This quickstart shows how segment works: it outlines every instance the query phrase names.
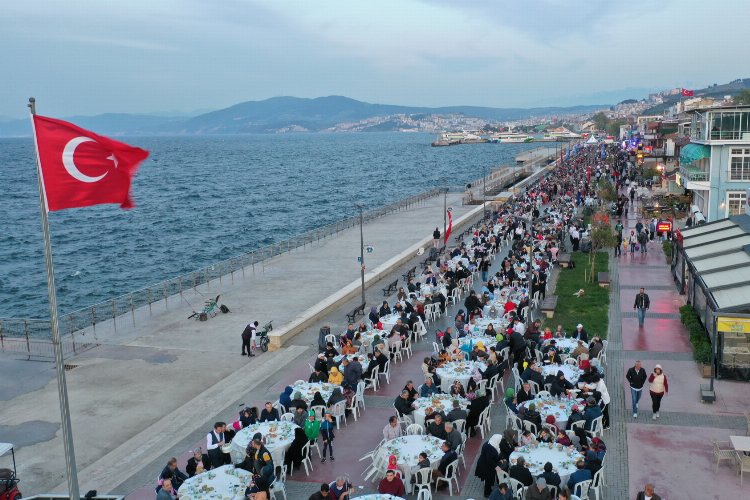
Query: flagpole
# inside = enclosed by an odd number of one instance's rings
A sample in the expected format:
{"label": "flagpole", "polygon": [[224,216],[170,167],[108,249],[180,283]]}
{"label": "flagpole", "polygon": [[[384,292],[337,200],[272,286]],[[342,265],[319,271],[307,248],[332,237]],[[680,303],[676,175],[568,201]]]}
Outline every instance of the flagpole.
{"label": "flagpole", "polygon": [[44,187],[36,133],[33,117],[36,113],[35,100],[32,96],[29,100],[28,106],[30,110],[37,162],[37,173],[41,220],[44,244],[44,252],[47,274],[47,280],[50,310],[50,323],[55,359],[55,365],[57,377],[62,432],[66,463],[66,473],[70,500],[80,500],[79,488],[73,441],[63,356],[62,344],[59,333],[59,324],[53,263],[46,198]]}

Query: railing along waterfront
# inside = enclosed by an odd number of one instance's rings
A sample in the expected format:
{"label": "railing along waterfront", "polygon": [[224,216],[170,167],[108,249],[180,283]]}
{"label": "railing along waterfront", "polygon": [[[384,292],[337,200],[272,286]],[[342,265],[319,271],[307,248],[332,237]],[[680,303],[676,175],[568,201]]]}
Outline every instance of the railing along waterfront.
{"label": "railing along waterfront", "polygon": [[[130,314],[134,323],[137,309],[148,307],[150,313],[153,304],[163,301],[166,306],[171,298],[204,284],[210,286],[210,282],[218,279],[220,283],[225,279],[234,280],[235,273],[244,273],[249,267],[254,271],[257,264],[263,265],[267,260],[300,247],[305,247],[349,228],[359,225],[359,216],[357,215],[306,232],[281,242],[262,247],[242,255],[230,258],[188,273],[140,289],[60,316],[59,325],[65,355],[75,354],[97,344],[84,331],[90,328],[95,333],[97,324],[112,320],[116,331],[121,316]],[[30,357],[53,357],[49,320],[25,318],[0,318],[0,351],[20,352]],[[398,211],[408,209],[442,193],[442,189],[433,189],[363,213],[364,220],[368,221]]]}

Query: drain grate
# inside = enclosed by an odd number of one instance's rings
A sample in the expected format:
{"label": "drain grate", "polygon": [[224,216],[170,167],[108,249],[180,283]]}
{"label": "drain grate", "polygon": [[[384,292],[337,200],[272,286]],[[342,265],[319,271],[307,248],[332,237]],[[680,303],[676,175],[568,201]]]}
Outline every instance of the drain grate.
{"label": "drain grate", "polygon": [[78,365],[66,364],[64,366],[64,370],[67,371],[73,370],[73,369],[78,367]]}

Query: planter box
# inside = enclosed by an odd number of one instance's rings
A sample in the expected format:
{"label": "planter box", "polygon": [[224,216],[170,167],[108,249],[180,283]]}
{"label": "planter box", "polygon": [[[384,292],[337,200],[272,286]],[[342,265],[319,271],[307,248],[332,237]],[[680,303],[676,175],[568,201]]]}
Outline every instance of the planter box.
{"label": "planter box", "polygon": [[703,378],[710,378],[711,376],[711,368],[710,364],[708,364],[698,363],[699,374],[700,373],[702,377]]}

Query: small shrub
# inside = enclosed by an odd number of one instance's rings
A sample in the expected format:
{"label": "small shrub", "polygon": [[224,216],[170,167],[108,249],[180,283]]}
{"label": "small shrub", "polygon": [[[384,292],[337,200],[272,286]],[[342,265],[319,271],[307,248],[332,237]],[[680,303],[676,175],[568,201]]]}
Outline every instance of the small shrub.
{"label": "small shrub", "polygon": [[697,314],[690,304],[680,307],[680,313],[681,319],[688,332],[693,351],[693,356],[696,362],[706,364],[710,363],[712,348],[710,340],[705,329],[701,323]]}

